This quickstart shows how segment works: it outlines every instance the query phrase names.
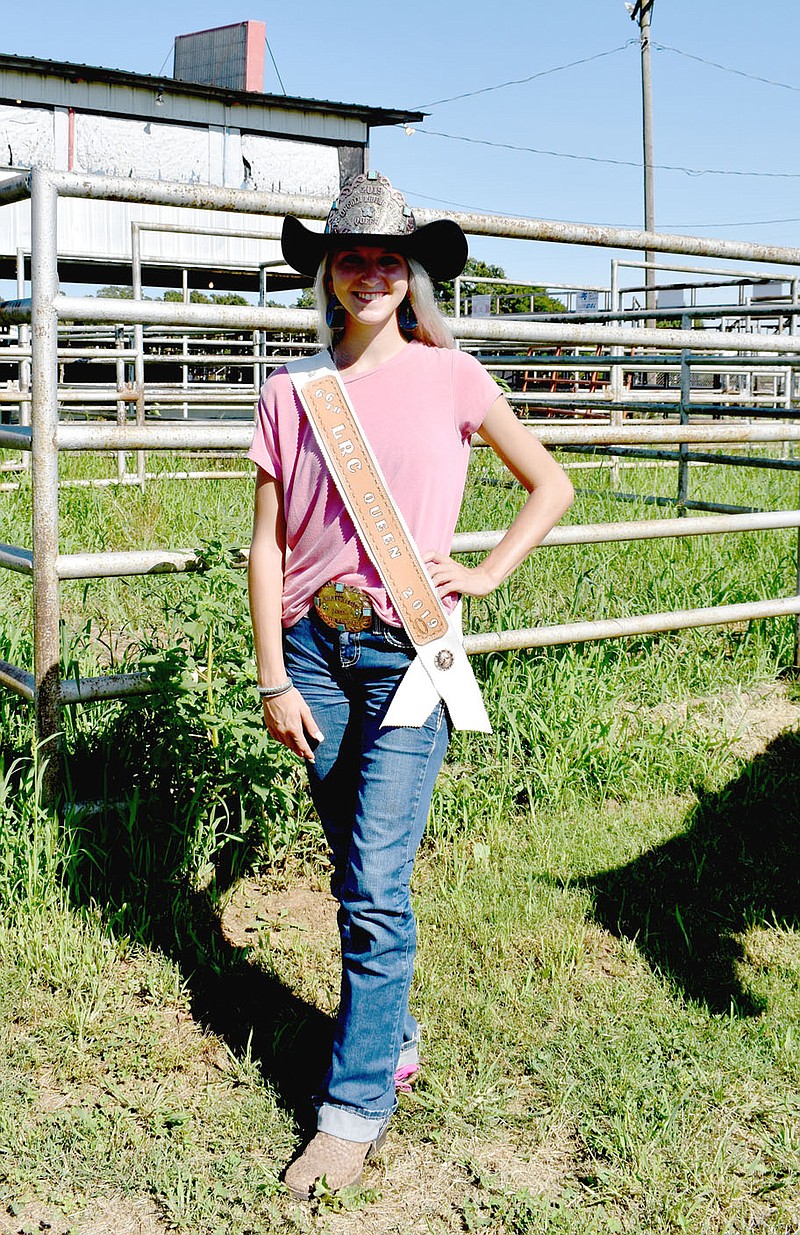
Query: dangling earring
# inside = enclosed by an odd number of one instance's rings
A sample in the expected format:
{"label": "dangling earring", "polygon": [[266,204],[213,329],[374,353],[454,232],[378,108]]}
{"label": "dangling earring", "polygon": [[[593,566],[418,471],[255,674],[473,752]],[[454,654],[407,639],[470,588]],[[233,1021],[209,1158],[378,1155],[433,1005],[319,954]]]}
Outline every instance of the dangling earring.
{"label": "dangling earring", "polygon": [[409,297],[407,295],[402,302],[398,310],[398,324],[401,330],[407,333],[412,333],[418,328],[418,321]]}
{"label": "dangling earring", "polygon": [[344,325],[344,308],[333,293],[327,300],[325,320],[329,330],[341,329]]}

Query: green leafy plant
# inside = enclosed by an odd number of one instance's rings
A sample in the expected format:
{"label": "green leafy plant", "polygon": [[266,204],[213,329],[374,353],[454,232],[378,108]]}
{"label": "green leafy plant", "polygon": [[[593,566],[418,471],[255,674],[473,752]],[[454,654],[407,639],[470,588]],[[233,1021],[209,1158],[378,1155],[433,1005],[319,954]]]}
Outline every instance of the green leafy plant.
{"label": "green leafy plant", "polygon": [[71,873],[90,895],[115,886],[114,903],[138,906],[140,920],[183,912],[180,899],[202,893],[212,904],[239,875],[257,862],[276,862],[286,854],[306,814],[297,761],[271,740],[263,724],[257,691],[244,574],[220,541],[207,541],[200,551],[200,566],[166,602],[158,629],[128,649],[132,662],[149,675],[153,690],[106,714],[105,722],[75,734],[69,767],[71,796],[74,803],[78,787],[95,800],[85,811],[79,800],[68,812],[72,854]]}

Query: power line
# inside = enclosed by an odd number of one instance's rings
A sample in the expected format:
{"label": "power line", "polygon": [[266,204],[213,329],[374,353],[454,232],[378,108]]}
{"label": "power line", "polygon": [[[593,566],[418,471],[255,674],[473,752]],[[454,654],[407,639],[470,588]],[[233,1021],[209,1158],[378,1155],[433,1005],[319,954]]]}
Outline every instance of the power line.
{"label": "power line", "polygon": [[265,44],[283,92],[284,96],[287,96],[287,92],[282,79],[274,56],[268,39],[265,35]]}
{"label": "power line", "polygon": [[[629,39],[625,43],[597,54],[546,69],[521,79],[513,79],[467,92],[417,105],[413,110],[421,110],[503,89],[512,86],[526,84],[535,80],[609,56],[616,54],[638,43],[638,39]],[[652,47],[659,51],[666,51],[722,71],[764,84],[800,93],[800,86],[794,85],[747,72],[686,51],[682,49],[652,41]]]}
{"label": "power line", "polygon": [[406,199],[414,201],[425,201],[443,205],[452,206],[471,213],[488,213],[502,216],[517,217],[511,213],[494,209],[488,209],[470,204],[455,201],[451,199],[444,199],[420,193],[397,185]]}
{"label": "power line", "polygon": [[[581,155],[488,140],[436,131],[427,128],[413,129],[415,133],[484,146],[576,161],[630,167],[640,169],[642,165],[639,161],[616,159],[598,156]],[[679,172],[692,176],[711,175],[737,177],[800,179],[800,172],[761,172],[732,169],[695,168],[679,165],[653,164],[657,170]]]}
{"label": "power line", "polygon": [[652,46],[658,50],[670,52],[680,56],[715,68],[722,71],[758,82],[795,92],[800,93],[800,86],[794,85],[760,76],[722,64],[675,47],[654,42]]}
{"label": "power line", "polygon": [[[743,220],[723,222],[718,221],[701,223],[687,222],[662,224],[662,231],[678,231],[686,229],[730,228],[735,227],[764,226],[800,222],[800,217],[754,220]],[[515,214],[492,207],[487,207],[426,195],[403,186],[398,186],[408,201],[424,201],[452,207],[472,213],[487,213],[500,216],[517,217]],[[637,229],[641,228],[641,222],[631,223],[605,223],[600,226],[613,226]]]}
{"label": "power line", "polygon": [[173,49],[171,46],[168,51],[156,76],[161,76],[163,73],[170,55],[173,53]]}
{"label": "power line", "polygon": [[729,222],[697,223],[676,223],[663,225],[663,230],[687,229],[692,228],[696,229],[745,227],[764,226],[800,222],[800,218],[780,218],[782,219],[758,220],[744,220]]}
{"label": "power line", "polygon": [[543,70],[522,79],[515,79],[488,86],[475,90],[418,105],[411,110],[421,110],[503,89],[510,86],[526,84],[537,79],[597,60],[620,52],[638,41],[634,39],[630,39],[620,46],[577,60]]}

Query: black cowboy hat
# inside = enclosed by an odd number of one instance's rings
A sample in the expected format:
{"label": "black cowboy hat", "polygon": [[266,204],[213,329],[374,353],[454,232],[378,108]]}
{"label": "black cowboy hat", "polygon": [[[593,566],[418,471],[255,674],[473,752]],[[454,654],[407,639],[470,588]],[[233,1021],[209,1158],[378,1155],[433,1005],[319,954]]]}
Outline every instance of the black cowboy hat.
{"label": "black cowboy hat", "polygon": [[418,227],[413,214],[399,191],[394,189],[388,180],[376,171],[356,175],[346,182],[330,210],[324,232],[313,231],[292,215],[284,219],[281,240],[283,256],[288,265],[303,274],[313,277],[326,254],[356,245],[384,248],[418,260],[434,281],[450,280],[462,272],[468,255],[467,241],[461,228],[453,220],[443,219]]}

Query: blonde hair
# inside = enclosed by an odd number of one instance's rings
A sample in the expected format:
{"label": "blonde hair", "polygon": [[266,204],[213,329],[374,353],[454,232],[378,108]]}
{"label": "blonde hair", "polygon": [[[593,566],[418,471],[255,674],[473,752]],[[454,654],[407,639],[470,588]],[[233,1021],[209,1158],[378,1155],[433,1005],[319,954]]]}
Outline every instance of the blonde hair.
{"label": "blonde hair", "polygon": [[[432,282],[427,272],[419,262],[412,258],[407,258],[409,270],[409,283],[408,296],[417,321],[417,327],[412,331],[402,330],[403,335],[429,346],[454,349],[455,343],[449,326],[437,306]],[[330,289],[330,265],[331,257],[328,253],[319,266],[313,288],[318,316],[317,333],[321,346],[332,350],[342,338],[343,328],[329,328],[326,317]]]}

